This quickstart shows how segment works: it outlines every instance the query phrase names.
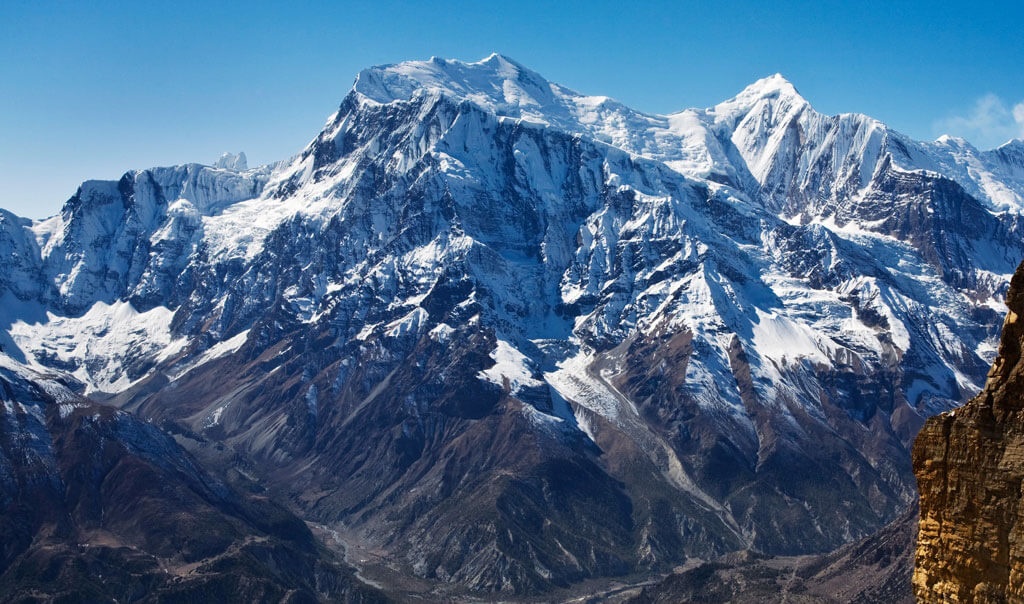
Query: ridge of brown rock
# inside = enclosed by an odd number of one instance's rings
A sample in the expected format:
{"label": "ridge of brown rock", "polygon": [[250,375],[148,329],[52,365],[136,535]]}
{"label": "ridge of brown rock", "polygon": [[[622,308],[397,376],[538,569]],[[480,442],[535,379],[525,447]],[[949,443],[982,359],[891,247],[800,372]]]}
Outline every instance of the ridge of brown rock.
{"label": "ridge of brown rock", "polygon": [[1009,309],[1004,326],[998,355],[993,364],[984,390],[964,406],[929,419],[917,437],[913,449],[913,463],[920,493],[920,521],[913,583],[918,602],[949,602],[982,603],[1024,602],[1024,522],[1020,516],[1024,481],[1024,366],[1021,356],[1024,339],[1024,262],[1013,276],[1006,301]]}

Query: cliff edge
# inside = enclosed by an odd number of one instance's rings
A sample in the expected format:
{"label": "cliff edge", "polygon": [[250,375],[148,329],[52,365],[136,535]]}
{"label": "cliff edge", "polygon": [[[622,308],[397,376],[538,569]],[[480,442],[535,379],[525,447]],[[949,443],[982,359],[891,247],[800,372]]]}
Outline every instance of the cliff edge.
{"label": "cliff edge", "polygon": [[1024,262],[1016,270],[1007,295],[1008,314],[1005,320],[999,352],[990,370],[985,389],[965,406],[929,419],[917,437],[913,449],[913,464],[920,493],[920,520],[913,585],[919,602],[950,602],[983,603],[1024,602],[1024,524],[1021,519],[1022,486],[1024,482],[1024,365],[1021,358],[1024,345]]}

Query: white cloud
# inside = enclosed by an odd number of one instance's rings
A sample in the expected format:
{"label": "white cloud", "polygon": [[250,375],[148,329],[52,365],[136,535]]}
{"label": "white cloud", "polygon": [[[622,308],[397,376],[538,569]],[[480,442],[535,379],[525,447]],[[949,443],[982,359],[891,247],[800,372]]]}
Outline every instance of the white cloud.
{"label": "white cloud", "polygon": [[1019,102],[1010,109],[1004,101],[996,95],[990,93],[978,98],[972,109],[965,116],[952,116],[935,122],[933,128],[937,134],[947,134],[967,139],[979,148],[986,149],[995,147],[1013,138],[1024,138],[1024,101]]}

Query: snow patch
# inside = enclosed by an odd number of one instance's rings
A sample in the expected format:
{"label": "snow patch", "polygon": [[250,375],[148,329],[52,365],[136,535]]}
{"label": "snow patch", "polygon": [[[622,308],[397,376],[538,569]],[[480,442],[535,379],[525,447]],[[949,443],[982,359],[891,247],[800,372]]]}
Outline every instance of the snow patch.
{"label": "snow patch", "polygon": [[818,333],[809,326],[795,321],[785,316],[756,309],[756,319],[753,324],[753,334],[754,348],[761,357],[778,360],[806,358],[816,363],[830,364],[830,355],[826,353],[835,349],[835,344]]}
{"label": "snow patch", "polygon": [[420,307],[416,307],[406,315],[396,320],[389,324],[386,334],[389,337],[398,337],[406,335],[414,335],[420,333],[423,327],[428,320],[429,316],[426,310]]}
{"label": "snow patch", "polygon": [[524,387],[540,387],[544,383],[532,377],[534,372],[529,368],[532,362],[509,342],[498,339],[496,349],[490,353],[490,357],[495,361],[495,365],[478,373],[478,378],[503,386],[508,381],[511,393],[516,396]]}
{"label": "snow patch", "polygon": [[452,335],[455,331],[453,328],[445,323],[440,323],[429,332],[429,336],[434,340],[441,343],[448,343],[450,340]]}
{"label": "snow patch", "polygon": [[98,302],[79,318],[60,317],[48,311],[46,321],[38,323],[15,322],[10,329],[10,334],[19,348],[25,352],[30,366],[43,370],[55,362],[61,366],[68,367],[71,374],[86,385],[86,393],[99,392],[115,393],[126,389],[144,376],[129,377],[130,365],[148,361],[158,362],[177,354],[185,346],[185,339],[173,339],[170,330],[174,312],[164,307],[157,307],[143,313],[138,313],[128,301],[118,301],[112,304]]}
{"label": "snow patch", "polygon": [[217,343],[216,343],[197,357],[177,368],[171,380],[175,380],[192,370],[211,361],[237,352],[247,341],[250,330],[245,330],[228,339]]}

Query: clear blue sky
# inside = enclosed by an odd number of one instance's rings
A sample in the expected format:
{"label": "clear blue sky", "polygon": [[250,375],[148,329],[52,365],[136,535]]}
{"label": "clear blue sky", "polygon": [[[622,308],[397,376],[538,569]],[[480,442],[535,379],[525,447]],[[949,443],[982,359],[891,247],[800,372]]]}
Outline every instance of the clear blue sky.
{"label": "clear blue sky", "polygon": [[512,57],[552,80],[585,93],[609,95],[641,110],[660,113],[711,105],[730,97],[755,79],[780,71],[818,110],[829,114],[854,111],[869,114],[916,138],[931,139],[944,132],[962,135],[984,149],[1024,134],[1024,2],[803,2],[725,1],[700,3],[603,1],[517,2],[251,2],[227,6],[211,2],[65,2],[2,0],[0,14],[0,206],[32,218],[53,214],[85,178],[115,179],[129,169],[189,162],[213,162],[221,152],[245,150],[252,165],[291,157],[312,138],[349,89],[356,72],[365,66],[438,56],[476,61],[494,50]]}

